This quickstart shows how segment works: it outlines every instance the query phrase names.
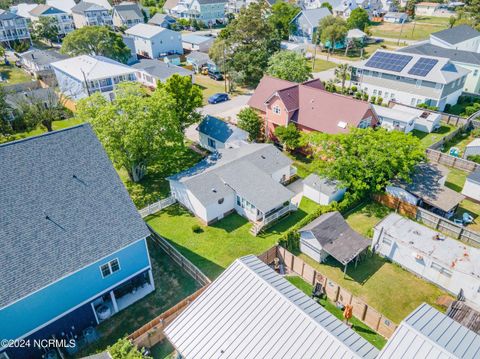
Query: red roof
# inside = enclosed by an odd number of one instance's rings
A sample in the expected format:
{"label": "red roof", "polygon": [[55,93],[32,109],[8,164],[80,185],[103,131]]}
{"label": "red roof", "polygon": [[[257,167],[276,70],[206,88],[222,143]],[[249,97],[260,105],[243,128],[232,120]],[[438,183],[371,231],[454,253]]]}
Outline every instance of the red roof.
{"label": "red roof", "polygon": [[[323,89],[323,84],[318,80],[313,80],[300,84],[294,83],[265,76],[261,81],[255,92],[249,102],[250,106],[265,112],[267,102],[274,96],[278,96],[284,103],[288,111],[296,111],[291,119],[298,124],[320,132],[332,134],[344,132],[348,132],[348,127],[357,127],[363,118],[365,118],[370,111],[373,116],[376,116],[370,104],[366,102],[342,95],[328,92]],[[284,88],[277,88],[282,85]]]}

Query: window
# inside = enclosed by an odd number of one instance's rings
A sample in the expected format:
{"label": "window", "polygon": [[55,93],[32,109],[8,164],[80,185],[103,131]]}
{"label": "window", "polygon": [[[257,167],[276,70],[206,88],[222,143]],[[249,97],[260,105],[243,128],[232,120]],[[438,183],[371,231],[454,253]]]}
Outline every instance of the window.
{"label": "window", "polygon": [[373,95],[376,96],[377,92],[377,91],[375,88],[373,91]]}
{"label": "window", "polygon": [[478,74],[478,69],[475,69],[473,73],[473,76],[477,76]]}
{"label": "window", "polygon": [[208,146],[214,149],[216,149],[216,144],[215,140],[214,140],[210,138],[208,138]]}
{"label": "window", "polygon": [[389,239],[385,237],[383,237],[382,242],[383,243],[389,246],[393,245],[392,244],[392,241]]}
{"label": "window", "polygon": [[278,115],[281,113],[281,110],[279,106],[274,106],[273,108],[273,112]]}
{"label": "window", "polygon": [[422,86],[422,80],[416,80],[416,87],[418,88]]}
{"label": "window", "polygon": [[434,262],[432,262],[431,267],[433,270],[437,271],[443,275],[447,277],[451,277],[452,276],[452,272],[449,270],[438,264]]}
{"label": "window", "polygon": [[111,261],[100,266],[100,270],[103,278],[104,278],[120,270],[119,260],[117,259],[116,259],[111,260]]}
{"label": "window", "polygon": [[413,106],[415,106],[416,102],[416,100],[417,99],[413,98],[412,97],[410,105]]}

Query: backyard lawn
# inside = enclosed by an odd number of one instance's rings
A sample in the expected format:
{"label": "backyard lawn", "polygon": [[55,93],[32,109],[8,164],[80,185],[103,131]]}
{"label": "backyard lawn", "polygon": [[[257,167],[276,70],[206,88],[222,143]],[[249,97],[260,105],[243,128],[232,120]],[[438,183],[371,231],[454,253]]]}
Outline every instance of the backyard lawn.
{"label": "backyard lawn", "polygon": [[162,250],[154,242],[148,241],[149,252],[153,270],[153,274],[156,288],[154,292],[115,315],[100,324],[97,328],[100,335],[100,339],[76,355],[78,357],[104,350],[120,338],[129,334],[170,308],[189,295],[195,292],[199,287],[195,280],[185,272]]}
{"label": "backyard lawn", "polygon": [[387,207],[372,200],[362,204],[346,214],[345,218],[347,222],[354,230],[363,235],[372,239],[373,235],[373,227],[391,212],[392,210]]}
{"label": "backyard lawn", "polygon": [[[147,222],[154,230],[165,238],[210,278],[214,279],[237,258],[250,254],[258,255],[275,245],[282,234],[302,218],[319,206],[304,197],[298,210],[280,221],[255,238],[249,231],[252,225],[246,219],[235,213],[230,215],[214,224],[207,226],[202,225],[200,221],[179,205],[173,205],[147,218]],[[201,225],[202,232],[194,233],[191,228],[195,225]]]}
{"label": "backyard lawn", "polygon": [[391,320],[399,324],[403,319],[423,302],[435,305],[435,300],[446,293],[437,287],[419,278],[395,264],[376,255],[369,253],[368,257],[359,262],[356,270],[352,265],[348,270],[345,279],[343,273],[344,267],[329,257],[325,263],[319,263],[304,254],[299,254],[300,258],[333,281],[364,301]]}
{"label": "backyard lawn", "polygon": [[2,84],[9,85],[15,84],[32,81],[32,77],[26,72],[20,68],[13,65],[8,66],[4,64],[0,64],[0,73],[2,80]]}
{"label": "backyard lawn", "polygon": [[[328,70],[336,67],[338,65],[337,64],[332,62],[317,58],[315,61],[315,66],[312,71],[314,73]],[[313,61],[313,60],[308,60],[308,64],[312,69]]]}
{"label": "backyard lawn", "polygon": [[421,143],[424,148],[428,148],[429,147],[440,140],[445,136],[456,129],[455,126],[442,123],[441,127],[432,133],[428,133],[417,130],[414,130],[411,132],[415,137],[419,138]]}
{"label": "backyard lawn", "polygon": [[445,143],[443,147],[442,152],[448,153],[452,146],[458,148],[459,152],[459,157],[463,157],[463,154],[466,146],[475,139],[474,135],[473,135],[472,131],[468,131],[464,132],[462,131],[458,133],[457,132],[456,136],[449,141]]}
{"label": "backyard lawn", "polygon": [[[225,93],[225,81],[216,81],[205,75],[196,74],[194,77],[194,83],[198,85],[202,89],[204,102],[206,104],[209,97],[216,93]],[[247,90],[243,88],[239,87],[229,96],[236,96],[234,95],[244,94]]]}
{"label": "backyard lawn", "polygon": [[[358,319],[353,316],[349,321],[352,325],[352,329],[368,341],[373,345],[381,350],[386,343],[386,339],[377,333],[372,329]],[[313,288],[313,286],[308,283],[300,277],[296,276],[286,277],[288,281],[306,294],[306,295],[311,296]],[[326,298],[319,300],[319,304],[325,309],[332,314],[337,318],[343,321],[343,311],[335,306],[331,301]]]}
{"label": "backyard lawn", "polygon": [[409,22],[404,24],[402,30],[402,24],[386,23],[387,22],[379,23],[374,23],[369,29],[374,37],[380,37],[396,39],[417,40],[427,39],[430,34],[448,28],[448,22],[438,18],[430,17],[426,18],[419,18],[414,22]]}

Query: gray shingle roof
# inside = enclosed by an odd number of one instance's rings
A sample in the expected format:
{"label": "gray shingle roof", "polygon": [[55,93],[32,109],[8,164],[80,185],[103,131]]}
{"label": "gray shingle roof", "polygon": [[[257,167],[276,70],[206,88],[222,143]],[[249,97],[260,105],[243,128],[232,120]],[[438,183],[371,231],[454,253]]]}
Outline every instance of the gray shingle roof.
{"label": "gray shingle roof", "polygon": [[433,45],[429,43],[421,43],[421,44],[405,47],[398,50],[399,52],[417,54],[421,55],[434,56],[448,58],[452,61],[456,62],[460,62],[470,64],[480,65],[480,53],[445,48]]}
{"label": "gray shingle roof", "polygon": [[469,174],[467,178],[470,180],[480,183],[480,169],[478,169]]}
{"label": "gray shingle roof", "polygon": [[320,20],[327,16],[331,15],[330,9],[323,7],[320,8],[304,10],[297,15],[297,16],[301,16],[303,15],[312,27],[313,28],[314,28],[318,27],[319,23]]}
{"label": "gray shingle roof", "polygon": [[402,322],[381,352],[378,359],[403,358],[428,359],[431,358],[452,358],[472,359],[480,357],[480,336],[445,315],[427,304],[423,303]]}
{"label": "gray shingle roof", "polygon": [[374,358],[379,354],[377,349],[314,301],[254,256],[250,255],[236,260],[186,309],[164,331],[169,340],[184,358],[190,359],[217,358],[348,358]]}
{"label": "gray shingle roof", "polygon": [[165,80],[174,74],[178,74],[182,76],[189,76],[193,75],[193,72],[189,70],[182,67],[166,63],[162,61],[151,59],[141,59],[137,62],[130,66],[136,69],[140,69],[159,80]]}
{"label": "gray shingle roof", "polygon": [[224,143],[236,133],[241,134],[246,132],[235,126],[210,115],[207,115],[198,126],[197,130],[202,133],[220,142]]}
{"label": "gray shingle roof", "polygon": [[97,4],[91,3],[84,1],[80,1],[78,4],[71,9],[72,13],[82,14],[86,11],[91,10],[108,10],[103,7]]}
{"label": "gray shingle roof", "polygon": [[50,64],[54,62],[69,58],[69,56],[62,54],[57,51],[53,50],[48,50],[34,49],[20,54],[20,58],[26,60],[31,61],[41,66]]}
{"label": "gray shingle roof", "polygon": [[300,229],[299,232],[311,232],[315,238],[320,244],[325,251],[338,261],[344,265],[349,263],[360,253],[369,247],[371,241],[367,239],[352,229],[350,227],[341,214],[337,211],[321,215],[313,221]]}
{"label": "gray shingle roof", "polygon": [[188,59],[191,59],[195,61],[198,64],[202,65],[207,63],[210,59],[209,55],[206,53],[205,53],[198,51],[193,51],[185,57]]}
{"label": "gray shingle roof", "polygon": [[113,11],[119,14],[120,17],[124,20],[133,20],[140,19],[143,21],[144,17],[142,11],[137,3],[132,3],[124,2],[113,7]]}
{"label": "gray shingle roof", "polygon": [[270,144],[249,144],[233,149],[222,149],[191,168],[169,178],[170,180],[182,182],[202,204],[206,205],[214,203],[227,194],[232,192],[232,188],[262,212],[268,211],[291,199],[295,194],[271,178],[271,174],[291,164],[291,160]]}
{"label": "gray shingle roof", "polygon": [[452,28],[433,33],[431,35],[450,44],[456,44],[480,36],[480,32],[467,25],[460,25]]}
{"label": "gray shingle roof", "polygon": [[323,177],[320,177],[316,174],[312,173],[304,179],[303,183],[316,190],[327,195],[331,195],[337,192],[339,188],[338,187],[338,181],[334,181]]}
{"label": "gray shingle roof", "polygon": [[99,141],[88,123],[75,127],[0,145],[0,235],[0,284],[0,308],[88,265],[149,235],[146,227]]}
{"label": "gray shingle roof", "polygon": [[165,24],[172,24],[176,22],[176,19],[166,14],[156,13],[153,17],[149,19],[148,24],[156,25],[160,26]]}

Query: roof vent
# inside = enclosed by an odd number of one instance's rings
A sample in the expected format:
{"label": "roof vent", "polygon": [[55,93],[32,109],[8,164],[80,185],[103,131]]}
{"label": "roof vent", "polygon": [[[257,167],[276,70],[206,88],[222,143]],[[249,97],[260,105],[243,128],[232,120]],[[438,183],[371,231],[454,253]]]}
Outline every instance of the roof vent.
{"label": "roof vent", "polygon": [[211,190],[213,193],[217,193],[217,190],[214,188],[211,189]]}
{"label": "roof vent", "polygon": [[337,125],[339,127],[343,129],[345,129],[347,127],[347,123],[343,121],[339,121]]}
{"label": "roof vent", "polygon": [[262,160],[263,159],[265,159],[267,158],[263,155],[261,155]]}

